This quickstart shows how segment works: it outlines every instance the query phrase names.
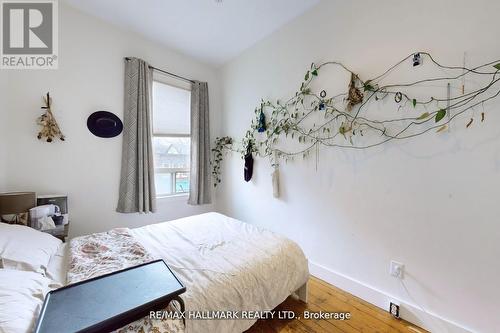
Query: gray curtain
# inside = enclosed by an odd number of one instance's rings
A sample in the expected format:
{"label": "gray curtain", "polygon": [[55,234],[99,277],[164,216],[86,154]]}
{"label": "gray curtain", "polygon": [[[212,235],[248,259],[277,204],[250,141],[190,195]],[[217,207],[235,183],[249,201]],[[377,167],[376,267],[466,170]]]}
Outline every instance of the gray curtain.
{"label": "gray curtain", "polygon": [[209,162],[210,152],[209,113],[208,83],[195,81],[192,85],[191,96],[191,142],[190,189],[188,203],[192,205],[199,205],[212,203],[211,202],[210,160]]}
{"label": "gray curtain", "polygon": [[117,211],[123,213],[143,213],[154,212],[156,208],[156,199],[154,179],[153,153],[152,144],[152,120],[151,116],[152,94],[152,70],[145,61],[135,58],[127,58],[125,65],[125,83],[124,120],[120,190]]}

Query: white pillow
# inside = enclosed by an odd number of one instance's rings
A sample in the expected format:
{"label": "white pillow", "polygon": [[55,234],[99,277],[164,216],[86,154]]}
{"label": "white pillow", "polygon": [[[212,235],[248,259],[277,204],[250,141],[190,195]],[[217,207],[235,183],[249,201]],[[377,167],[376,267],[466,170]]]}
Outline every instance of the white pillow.
{"label": "white pillow", "polygon": [[50,259],[57,251],[62,242],[58,239],[49,234],[41,232],[26,226],[16,225],[12,225],[4,223],[0,223],[0,263],[3,268],[32,271],[41,273],[45,273],[47,267]]}
{"label": "white pillow", "polygon": [[51,281],[40,274],[34,272],[30,272],[6,269],[0,269],[0,333],[16,333],[33,332],[35,323],[42,307],[45,296],[52,288]]}

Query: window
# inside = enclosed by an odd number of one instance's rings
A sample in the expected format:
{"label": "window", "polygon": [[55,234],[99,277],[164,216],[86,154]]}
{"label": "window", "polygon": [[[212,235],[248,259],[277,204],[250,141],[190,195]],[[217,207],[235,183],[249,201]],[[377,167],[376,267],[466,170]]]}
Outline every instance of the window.
{"label": "window", "polygon": [[172,196],[173,195],[185,194],[189,192],[190,176],[189,170],[190,164],[190,101],[191,93],[188,87],[182,87],[180,83],[172,84],[165,78],[154,78],[153,85],[153,142],[155,173],[156,192],[158,197]]}

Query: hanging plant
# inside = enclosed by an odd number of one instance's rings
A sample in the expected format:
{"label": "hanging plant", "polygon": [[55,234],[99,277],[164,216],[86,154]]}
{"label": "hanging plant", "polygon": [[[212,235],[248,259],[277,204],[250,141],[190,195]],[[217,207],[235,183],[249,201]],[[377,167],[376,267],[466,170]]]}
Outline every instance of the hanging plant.
{"label": "hanging plant", "polygon": [[233,142],[232,138],[227,136],[223,137],[217,137],[215,141],[215,148],[212,149],[212,158],[211,162],[212,166],[212,174],[214,178],[214,186],[216,187],[221,181],[220,172],[221,164],[223,157],[224,151],[228,150],[232,150],[232,142]]}

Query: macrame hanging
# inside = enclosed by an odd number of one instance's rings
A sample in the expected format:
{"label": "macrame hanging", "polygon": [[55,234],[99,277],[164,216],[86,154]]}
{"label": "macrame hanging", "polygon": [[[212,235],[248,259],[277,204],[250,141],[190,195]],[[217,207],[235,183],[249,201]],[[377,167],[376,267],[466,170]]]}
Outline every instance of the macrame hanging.
{"label": "macrame hanging", "polygon": [[272,180],[273,192],[273,196],[274,198],[278,198],[280,197],[279,178],[279,167],[277,166],[275,166],[275,168],[272,174]]}
{"label": "macrame hanging", "polygon": [[274,198],[278,198],[280,197],[279,178],[279,171],[278,156],[276,150],[274,152],[274,170],[272,174],[271,173],[272,178],[273,196]]}

